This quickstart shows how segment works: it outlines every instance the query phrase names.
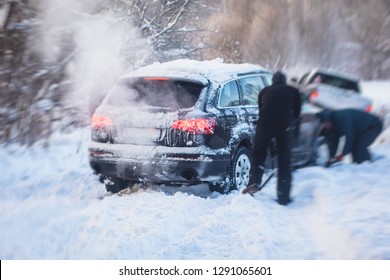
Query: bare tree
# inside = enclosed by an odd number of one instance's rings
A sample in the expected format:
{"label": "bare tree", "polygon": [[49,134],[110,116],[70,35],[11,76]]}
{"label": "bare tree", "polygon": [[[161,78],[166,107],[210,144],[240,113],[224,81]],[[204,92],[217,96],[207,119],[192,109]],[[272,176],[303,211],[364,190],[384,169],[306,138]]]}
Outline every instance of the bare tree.
{"label": "bare tree", "polygon": [[[53,130],[88,124],[89,112],[85,107],[81,109],[65,98],[70,92],[77,93],[78,99],[89,92],[100,92],[100,99],[114,78],[124,70],[133,69],[153,61],[163,61],[180,58],[205,59],[221,57],[228,62],[249,62],[261,64],[273,70],[293,67],[297,65],[329,67],[359,75],[362,78],[390,78],[390,2],[386,0],[331,0],[327,1],[315,0],[214,0],[109,0],[89,1],[67,0],[62,1],[40,0],[0,0],[0,102],[0,142],[15,141],[28,145],[51,134]],[[95,29],[88,29],[90,24],[96,24]],[[102,20],[107,21],[105,25],[100,24]],[[84,54],[90,55],[86,60]]]}
{"label": "bare tree", "polygon": [[360,65],[360,71],[364,77],[377,79],[390,77],[390,2],[386,0],[365,1],[359,0],[354,1],[348,1],[343,10],[341,10],[340,15],[345,18],[350,36],[358,47],[359,59],[362,63]]}
{"label": "bare tree", "polygon": [[[205,46],[201,44],[201,38],[209,31],[205,28],[204,24],[211,13],[217,11],[217,6],[219,1],[193,0],[172,0],[168,1],[164,0],[151,1],[145,0],[115,0],[115,5],[108,3],[110,9],[122,14],[123,19],[129,20],[128,15],[131,15],[131,19],[142,33],[144,37],[148,39],[155,49],[158,60],[163,61],[178,58],[202,58]],[[127,13],[122,13],[124,9]]]}
{"label": "bare tree", "polygon": [[[177,58],[202,58],[207,46],[201,44],[201,39],[205,31],[204,23],[209,14],[215,10],[216,1],[212,4],[205,0],[158,0],[154,1],[140,0],[116,0],[86,1],[70,0],[55,2],[48,0],[15,0],[0,2],[0,89],[2,93],[0,109],[0,142],[13,141],[28,145],[51,134],[54,129],[65,129],[78,125],[86,125],[89,121],[89,108],[80,107],[67,98],[70,92],[76,93],[80,99],[92,92],[100,92],[99,101],[110,83],[121,70],[136,68],[152,61],[162,61]],[[103,37],[101,33],[117,32],[124,31],[122,38],[114,35]],[[140,38],[134,30],[122,26],[135,26],[145,39]],[[97,24],[96,28],[87,29],[92,24]],[[100,23],[103,19],[108,21],[105,25]],[[113,65],[113,61],[121,66]],[[95,64],[101,60],[100,65]]]}
{"label": "bare tree", "polygon": [[228,61],[247,61],[261,64],[274,70],[280,68],[288,68],[298,64],[304,65],[308,68],[315,66],[333,68],[355,74],[363,78],[388,78],[390,65],[389,59],[389,10],[390,2],[386,0],[365,1],[361,0],[331,0],[327,1],[313,0],[264,0],[242,1],[224,0],[221,13],[210,19],[209,26],[215,32],[204,40],[211,43],[215,46],[213,55],[219,54]]}
{"label": "bare tree", "polygon": [[209,58],[221,57],[227,62],[239,62],[243,61],[243,47],[245,44],[251,30],[250,29],[254,16],[254,6],[257,5],[254,1],[248,0],[239,1],[229,0],[222,0],[219,11],[218,13],[212,15],[206,22],[206,27],[211,31],[203,39],[203,44],[209,46],[209,50],[206,54],[205,58],[211,59]]}

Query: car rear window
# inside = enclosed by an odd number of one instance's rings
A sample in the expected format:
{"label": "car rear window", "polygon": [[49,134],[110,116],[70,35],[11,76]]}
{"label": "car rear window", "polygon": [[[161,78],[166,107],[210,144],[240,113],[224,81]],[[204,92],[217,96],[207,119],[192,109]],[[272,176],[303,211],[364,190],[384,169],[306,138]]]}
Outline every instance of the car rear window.
{"label": "car rear window", "polygon": [[348,90],[353,90],[351,91],[359,92],[359,87],[357,82],[339,77],[331,75],[321,73],[311,78],[310,82],[312,82],[316,80],[321,83],[330,85]]}
{"label": "car rear window", "polygon": [[188,108],[194,106],[199,97],[204,86],[203,84],[184,80],[176,80],[165,78],[141,78],[143,79],[122,80],[112,89],[109,95],[108,102],[110,105],[117,106],[145,106],[158,107],[173,108],[177,109],[182,108]]}

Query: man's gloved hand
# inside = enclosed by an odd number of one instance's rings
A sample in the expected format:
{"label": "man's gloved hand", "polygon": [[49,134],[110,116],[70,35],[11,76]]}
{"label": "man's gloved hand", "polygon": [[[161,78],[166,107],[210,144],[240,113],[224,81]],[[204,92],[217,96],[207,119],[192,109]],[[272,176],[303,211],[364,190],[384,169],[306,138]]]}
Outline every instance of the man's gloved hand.
{"label": "man's gloved hand", "polygon": [[325,167],[329,167],[334,164],[343,160],[343,155],[339,155],[335,157],[330,159],[326,162]]}

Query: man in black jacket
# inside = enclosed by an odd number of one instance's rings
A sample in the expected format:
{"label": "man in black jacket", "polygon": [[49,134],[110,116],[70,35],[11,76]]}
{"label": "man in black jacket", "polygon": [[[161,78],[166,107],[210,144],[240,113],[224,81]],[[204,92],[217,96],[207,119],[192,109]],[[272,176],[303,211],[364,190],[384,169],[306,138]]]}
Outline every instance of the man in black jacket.
{"label": "man in black jacket", "polygon": [[[382,131],[382,121],[377,116],[360,110],[352,109],[344,109],[342,110],[325,110],[317,114],[317,116],[323,124],[324,128],[323,133],[326,138],[329,149],[329,159],[326,165],[329,166],[334,163],[342,160],[344,156],[351,153],[352,155],[353,162],[358,163],[371,160],[368,148],[374,141]],[[342,152],[338,155],[336,155],[338,149],[339,141],[342,136],[345,136],[345,143]]]}
{"label": "man in black jacket", "polygon": [[293,131],[292,126],[298,121],[301,110],[301,101],[299,91],[295,88],[286,84],[286,77],[282,72],[278,71],[272,76],[272,85],[267,87],[260,91],[258,98],[259,114],[259,118],[256,129],[256,133],[253,147],[251,168],[248,186],[243,192],[253,195],[260,187],[264,169],[264,165],[267,155],[267,150],[272,139],[276,139],[276,149],[278,162],[277,202],[282,205],[286,205],[291,202],[290,195],[292,175],[291,164],[291,152]]}

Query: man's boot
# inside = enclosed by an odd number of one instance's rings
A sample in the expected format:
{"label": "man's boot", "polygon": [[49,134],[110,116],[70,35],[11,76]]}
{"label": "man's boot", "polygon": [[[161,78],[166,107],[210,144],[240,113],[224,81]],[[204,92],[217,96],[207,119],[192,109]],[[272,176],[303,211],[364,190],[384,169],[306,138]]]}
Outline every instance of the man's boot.
{"label": "man's boot", "polygon": [[281,181],[278,181],[277,192],[277,202],[281,205],[286,205],[292,202],[292,201],[290,198],[291,183],[287,181],[283,180],[279,180]]}
{"label": "man's boot", "polygon": [[250,185],[245,188],[242,192],[242,194],[247,194],[247,193],[253,196],[255,193],[259,191],[259,185],[255,183],[254,183]]}

